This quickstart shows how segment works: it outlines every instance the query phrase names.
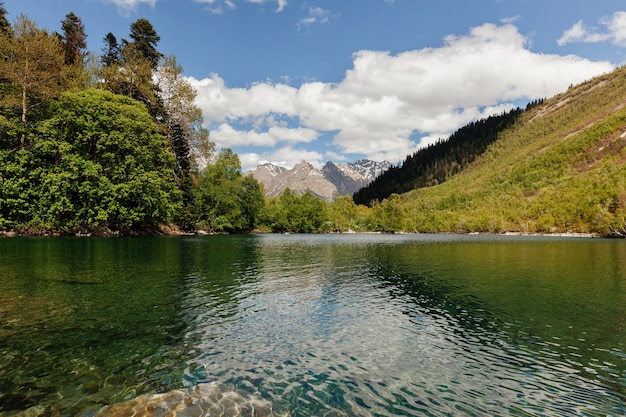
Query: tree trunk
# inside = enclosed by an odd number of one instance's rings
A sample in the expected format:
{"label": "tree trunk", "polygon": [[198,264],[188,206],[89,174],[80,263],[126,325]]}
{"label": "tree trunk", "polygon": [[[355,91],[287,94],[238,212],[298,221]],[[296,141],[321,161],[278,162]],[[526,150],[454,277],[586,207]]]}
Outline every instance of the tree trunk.
{"label": "tree trunk", "polygon": [[[24,86],[22,89],[22,121],[24,128],[26,125],[27,117],[27,98],[26,89]],[[25,143],[25,132],[22,132],[20,142],[20,147],[23,148]]]}

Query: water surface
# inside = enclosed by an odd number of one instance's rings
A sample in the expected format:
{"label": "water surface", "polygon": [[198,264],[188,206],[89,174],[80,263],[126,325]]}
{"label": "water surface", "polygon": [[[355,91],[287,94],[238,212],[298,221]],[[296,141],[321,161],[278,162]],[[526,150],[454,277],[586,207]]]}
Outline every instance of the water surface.
{"label": "water surface", "polygon": [[0,239],[0,416],[10,416],[29,409],[42,415],[95,416],[105,406],[175,392],[210,387],[271,403],[273,412],[282,415],[390,416],[507,415],[532,416],[618,416],[626,414],[626,241],[612,240],[486,236],[419,235],[256,235],[172,238],[74,239]]}

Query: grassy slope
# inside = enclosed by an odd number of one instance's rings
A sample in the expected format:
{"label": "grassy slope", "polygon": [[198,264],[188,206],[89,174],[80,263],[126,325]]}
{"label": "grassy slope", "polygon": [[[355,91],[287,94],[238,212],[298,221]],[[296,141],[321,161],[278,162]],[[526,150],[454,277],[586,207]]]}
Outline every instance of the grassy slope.
{"label": "grassy slope", "polygon": [[602,235],[621,235],[626,227],[626,67],[572,88],[525,113],[513,127],[503,132],[486,153],[469,168],[449,181],[438,186],[413,191],[402,196],[408,220],[407,229],[416,231],[489,232],[502,232],[506,231],[551,233],[568,232],[594,233]]}

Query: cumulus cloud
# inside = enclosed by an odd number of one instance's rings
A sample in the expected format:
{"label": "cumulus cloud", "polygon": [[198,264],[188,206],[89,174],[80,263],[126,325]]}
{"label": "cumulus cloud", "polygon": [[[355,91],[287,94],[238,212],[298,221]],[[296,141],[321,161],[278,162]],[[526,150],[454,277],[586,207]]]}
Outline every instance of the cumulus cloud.
{"label": "cumulus cloud", "polygon": [[294,165],[303,160],[307,161],[317,168],[322,168],[324,161],[324,156],[320,153],[316,151],[311,151],[299,149],[295,149],[289,145],[260,154],[251,152],[239,154],[240,161],[245,171],[246,168],[253,168],[261,164],[269,163],[287,168],[293,168]]}
{"label": "cumulus cloud", "polygon": [[[277,147],[285,150],[282,159],[271,153],[247,155],[246,160],[285,160],[305,151],[294,148],[310,141],[324,140],[329,152],[339,155],[397,162],[419,148],[446,136],[471,121],[509,109],[516,103],[554,95],[571,85],[612,70],[613,66],[607,62],[593,62],[573,55],[563,56],[535,53],[529,50],[526,38],[511,24],[498,25],[486,24],[471,29],[467,35],[448,35],[441,47],[419,49],[396,54],[385,51],[362,50],[353,54],[353,65],[339,83],[304,82],[298,88],[283,84],[259,83],[246,88],[230,88],[218,74],[202,80],[189,79],[198,92],[197,104],[203,109],[204,118],[218,145],[230,147],[246,144]],[[277,120],[286,121],[285,131],[273,129]]]}
{"label": "cumulus cloud", "polygon": [[248,130],[237,130],[229,124],[223,123],[211,132],[211,138],[218,143],[223,144],[228,144],[229,147],[240,146],[260,146],[271,147],[281,143],[306,143],[314,141],[320,135],[316,130],[302,127],[292,128],[273,126],[266,131]]}
{"label": "cumulus cloud", "polygon": [[579,42],[586,43],[611,42],[616,45],[626,47],[626,12],[622,11],[618,11],[611,16],[603,18],[599,23],[604,27],[601,31],[594,27],[590,27],[585,25],[582,20],[578,21],[571,27],[564,31],[563,35],[557,41],[558,45],[562,46],[569,43]]}

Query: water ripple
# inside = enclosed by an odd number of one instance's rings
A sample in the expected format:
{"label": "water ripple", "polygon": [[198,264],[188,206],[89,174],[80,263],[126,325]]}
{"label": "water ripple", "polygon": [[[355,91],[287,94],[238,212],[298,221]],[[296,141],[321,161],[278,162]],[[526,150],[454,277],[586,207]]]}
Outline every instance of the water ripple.
{"label": "water ripple", "polygon": [[[34,415],[136,415],[149,407],[178,415],[213,415],[219,405],[221,415],[358,416],[494,416],[626,416],[626,344],[623,319],[626,315],[626,278],[608,266],[625,261],[623,248],[608,251],[603,242],[588,247],[539,241],[473,237],[347,236],[296,236],[290,235],[167,240],[160,256],[153,255],[138,268],[116,268],[129,276],[110,278],[98,274],[101,289],[67,288],[66,282],[37,282],[25,291],[18,280],[11,281],[0,298],[0,314],[7,324],[0,328],[0,346],[0,415],[13,415],[30,407]],[[576,282],[573,270],[585,272]],[[32,409],[37,404],[48,404],[47,409]],[[32,343],[30,333],[37,335],[37,343]],[[179,260],[179,270],[170,266]]]}
{"label": "water ripple", "polygon": [[[455,314],[425,294],[415,298],[404,292],[401,286],[384,284],[390,280],[377,269],[334,268],[318,260],[304,268],[268,257],[262,268],[246,270],[248,275],[257,279],[231,294],[236,310],[225,303],[218,307],[233,319],[227,323],[215,323],[216,312],[209,310],[202,314],[202,302],[193,306],[196,322],[191,333],[202,333],[201,354],[189,362],[195,373],[188,375],[189,384],[220,379],[254,390],[289,409],[294,416],[306,416],[332,412],[338,415],[443,415],[463,413],[467,415],[501,414],[505,410],[512,415],[576,415],[623,411],[623,403],[608,387],[580,376],[580,363],[563,353],[563,349],[577,351],[575,346],[563,346],[558,338],[536,341],[538,350],[512,339],[511,334],[473,311],[461,310]],[[599,363],[591,366],[615,369],[615,364]]]}

